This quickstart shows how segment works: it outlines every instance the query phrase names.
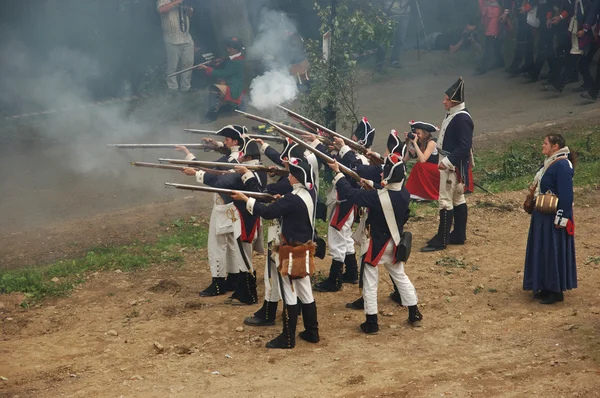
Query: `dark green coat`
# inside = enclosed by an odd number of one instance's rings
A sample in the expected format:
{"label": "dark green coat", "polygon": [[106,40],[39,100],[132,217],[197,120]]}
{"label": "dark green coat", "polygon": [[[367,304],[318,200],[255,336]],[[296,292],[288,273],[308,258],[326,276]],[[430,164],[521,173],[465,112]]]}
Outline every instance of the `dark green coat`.
{"label": "dark green coat", "polygon": [[208,68],[206,70],[207,75],[214,77],[218,80],[224,80],[229,89],[224,100],[239,104],[240,98],[244,88],[244,56],[240,56],[232,60],[227,58],[221,67],[216,69]]}

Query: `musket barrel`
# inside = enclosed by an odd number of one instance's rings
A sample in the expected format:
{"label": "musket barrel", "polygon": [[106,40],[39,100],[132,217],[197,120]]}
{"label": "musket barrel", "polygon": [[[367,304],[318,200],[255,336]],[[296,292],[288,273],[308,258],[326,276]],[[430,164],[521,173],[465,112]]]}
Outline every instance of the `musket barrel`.
{"label": "musket barrel", "polygon": [[[191,185],[165,182],[165,187],[170,187],[187,190],[196,191],[210,192],[229,195],[233,194],[233,190],[220,188],[216,188],[207,186]],[[273,201],[277,199],[272,195],[266,193],[262,193],[249,191],[238,191],[249,197],[266,200]]]}
{"label": "musket barrel", "polygon": [[212,135],[216,135],[217,131],[210,130],[196,129],[185,129],[183,130],[190,133],[199,134]]}
{"label": "musket barrel", "polygon": [[206,61],[206,62],[191,66],[191,67],[183,69],[184,70],[177,71],[173,73],[167,75],[168,77],[172,77],[186,72],[194,69],[201,65],[205,65],[211,62],[212,61]]}
{"label": "musket barrel", "polygon": [[191,144],[107,144],[107,147],[117,148],[124,149],[140,149],[145,148],[158,149],[162,148],[173,149],[177,146],[186,146],[187,148],[198,149],[211,149],[213,148],[205,144],[189,143]]}
{"label": "musket barrel", "polygon": [[175,170],[182,171],[186,167],[182,166],[170,165],[157,163],[139,162],[131,162],[131,165],[141,167],[155,168],[162,169]]}
{"label": "musket barrel", "polygon": [[279,167],[270,167],[262,165],[251,165],[240,163],[232,163],[220,162],[191,160],[179,159],[159,158],[159,162],[165,162],[173,164],[183,164],[191,166],[211,167],[232,168],[230,169],[240,166],[246,167],[248,170],[263,171],[270,173],[274,173],[278,175],[288,175],[289,173],[286,169]]}

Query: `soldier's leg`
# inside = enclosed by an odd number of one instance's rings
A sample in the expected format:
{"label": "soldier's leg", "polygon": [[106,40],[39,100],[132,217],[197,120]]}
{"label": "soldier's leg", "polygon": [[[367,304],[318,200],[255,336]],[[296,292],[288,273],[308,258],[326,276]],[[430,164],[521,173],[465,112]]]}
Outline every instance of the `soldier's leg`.
{"label": "soldier's leg", "polygon": [[363,290],[364,310],[366,317],[366,321],[359,326],[363,332],[369,334],[377,333],[379,329],[377,316],[378,312],[377,296],[378,284],[378,268],[365,263],[363,271]]}
{"label": "soldier's leg", "polygon": [[439,219],[438,232],[433,238],[428,241],[426,246],[421,249],[422,252],[427,252],[446,249],[445,248],[448,243],[448,237],[452,224],[454,215],[452,194],[456,185],[456,176],[453,171],[445,170],[440,170],[439,206]]}

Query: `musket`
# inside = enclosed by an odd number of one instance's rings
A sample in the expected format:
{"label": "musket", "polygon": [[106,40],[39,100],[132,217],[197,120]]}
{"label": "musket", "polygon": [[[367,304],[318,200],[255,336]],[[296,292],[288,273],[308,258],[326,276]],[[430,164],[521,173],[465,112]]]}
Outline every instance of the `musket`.
{"label": "musket", "polygon": [[[260,139],[264,141],[272,141],[285,144],[286,140],[280,137],[270,135],[252,134],[247,134],[245,135],[253,139]],[[197,129],[184,129],[184,131],[191,133],[197,134],[210,135],[216,135],[216,131]]]}
{"label": "musket", "polygon": [[193,161],[191,160],[177,159],[159,158],[159,162],[166,162],[172,164],[184,164],[192,166],[211,167],[229,168],[231,169],[237,166],[242,166],[250,170],[259,171],[263,171],[274,174],[282,176],[286,176],[289,174],[288,170],[277,166],[271,167],[266,166],[262,165],[251,165],[240,163],[227,163],[223,162],[203,161]]}
{"label": "musket", "polygon": [[[132,166],[163,169],[182,171],[187,167],[185,166],[180,166],[164,164],[157,163],[139,162],[132,161],[131,164]],[[205,171],[212,174],[223,175],[229,172],[222,170],[218,170],[201,167],[196,167],[193,169]],[[185,164],[189,164],[189,162],[185,160]]]}
{"label": "musket", "polygon": [[[277,132],[299,144],[300,146],[313,153],[322,160],[327,163],[333,163],[334,159],[313,147],[310,144],[306,143],[292,134],[286,131],[282,128],[274,124],[273,126]],[[359,182],[361,181],[361,177],[355,172],[349,168],[342,164],[338,163],[339,169],[340,171],[356,181]],[[370,185],[363,186],[368,190],[373,189]]]}
{"label": "musket", "polygon": [[[195,185],[180,184],[174,183],[165,182],[165,187],[173,187],[179,189],[195,191],[210,192],[229,195],[233,194],[234,190]],[[266,201],[274,201],[278,199],[274,196],[266,193],[253,192],[249,191],[237,191],[249,197],[260,199]]]}
{"label": "musket", "polygon": [[156,149],[163,148],[175,149],[176,146],[186,146],[187,148],[213,150],[214,148],[212,146],[204,144],[199,144],[194,144],[107,144],[107,147],[119,148],[124,149],[152,148]]}
{"label": "musket", "polygon": [[273,126],[278,126],[289,131],[303,136],[308,134],[315,135],[317,139],[321,140],[324,144],[328,146],[333,145],[333,142],[326,137],[321,136],[312,132],[300,129],[278,122],[255,115],[238,110],[235,111],[240,114],[249,119],[264,123],[269,124]]}
{"label": "musket", "polygon": [[188,68],[183,69],[167,75],[167,77],[172,77],[186,72],[194,69],[201,65],[205,65],[213,61],[211,60],[195,65],[194,65]]}
{"label": "musket", "polygon": [[342,139],[346,145],[355,150],[365,155],[368,153],[368,149],[364,146],[346,137],[315,122],[278,104],[277,107],[284,111],[287,115],[296,120],[302,123],[305,123],[313,127],[314,129],[323,131],[323,132],[335,137]]}

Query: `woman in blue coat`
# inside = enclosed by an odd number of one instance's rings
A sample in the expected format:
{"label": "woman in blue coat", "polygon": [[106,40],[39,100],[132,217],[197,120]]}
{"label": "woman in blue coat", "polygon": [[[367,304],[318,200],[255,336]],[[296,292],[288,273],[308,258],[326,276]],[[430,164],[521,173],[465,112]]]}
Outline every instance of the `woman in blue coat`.
{"label": "woman in blue coat", "polygon": [[573,202],[573,190],[574,158],[566,144],[564,138],[559,134],[550,134],[545,137],[542,147],[542,152],[547,157],[542,168],[537,173],[534,182],[536,187],[534,197],[549,192],[554,194],[559,198],[556,213],[544,214],[534,209],[531,218],[525,261],[523,286],[524,290],[533,290],[535,299],[540,299],[542,304],[552,304],[564,301],[563,292],[577,287],[576,263],[574,239]]}

